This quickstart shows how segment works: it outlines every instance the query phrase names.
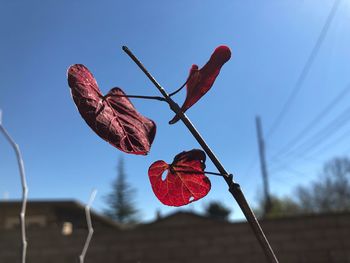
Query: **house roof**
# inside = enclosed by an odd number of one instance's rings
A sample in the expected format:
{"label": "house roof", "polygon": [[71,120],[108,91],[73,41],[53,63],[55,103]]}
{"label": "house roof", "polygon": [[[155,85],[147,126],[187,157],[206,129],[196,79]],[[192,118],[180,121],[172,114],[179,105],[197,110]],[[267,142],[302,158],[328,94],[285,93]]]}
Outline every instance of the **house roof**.
{"label": "house roof", "polygon": [[203,225],[211,225],[220,223],[221,224],[232,224],[226,220],[222,220],[210,218],[206,216],[200,215],[193,212],[183,211],[177,211],[164,217],[159,218],[152,222],[147,224],[145,224],[141,227],[171,227],[169,226],[175,227],[173,226],[180,227],[186,225],[186,226],[190,225],[194,225],[194,226],[198,224]]}
{"label": "house roof", "polygon": [[[56,210],[63,211],[78,211],[85,214],[85,205],[75,200],[66,199],[68,200],[28,200],[27,205],[27,214],[29,214],[31,210],[35,209],[45,211],[49,208],[52,208]],[[90,214],[93,221],[98,221],[106,226],[115,228],[120,229],[120,225],[115,222],[107,217],[100,214],[96,212],[91,209]],[[0,201],[0,211],[3,211],[11,209],[16,209],[20,211],[22,204],[22,200],[10,200],[8,201]]]}

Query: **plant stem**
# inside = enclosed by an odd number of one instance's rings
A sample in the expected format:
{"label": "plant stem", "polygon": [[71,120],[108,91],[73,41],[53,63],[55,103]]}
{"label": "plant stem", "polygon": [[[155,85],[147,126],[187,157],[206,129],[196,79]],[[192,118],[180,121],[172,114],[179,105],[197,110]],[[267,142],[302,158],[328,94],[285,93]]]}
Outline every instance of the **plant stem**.
{"label": "plant stem", "polygon": [[135,98],[146,99],[162,101],[166,101],[167,100],[163,98],[158,96],[151,96],[135,95],[121,95],[107,94],[107,95],[103,97],[105,99],[109,97],[120,97]]}
{"label": "plant stem", "polygon": [[214,172],[204,171],[205,174],[213,175],[220,176],[224,176],[222,174]]}
{"label": "plant stem", "polygon": [[170,97],[176,94],[184,88],[184,86],[187,84],[189,77],[184,84],[179,88],[175,91],[169,94],[169,98]]}
{"label": "plant stem", "polygon": [[239,184],[235,183],[232,176],[231,177],[219,160],[210,148],[197,130],[189,119],[181,110],[178,104],[174,102],[162,86],[161,86],[136,57],[126,46],[121,47],[128,55],[138,66],[150,80],[157,88],[166,100],[171,108],[180,118],[201,146],[218,170],[223,176],[226,182],[229,187],[229,191],[235,199],[239,205],[251,227],[263,250],[267,258],[270,262],[279,263],[262,229],[256,217],[250,207],[241,189]]}
{"label": "plant stem", "polygon": [[222,174],[215,172],[206,171],[190,170],[173,169],[173,172],[177,172],[192,174],[206,174],[219,176],[223,176]]}

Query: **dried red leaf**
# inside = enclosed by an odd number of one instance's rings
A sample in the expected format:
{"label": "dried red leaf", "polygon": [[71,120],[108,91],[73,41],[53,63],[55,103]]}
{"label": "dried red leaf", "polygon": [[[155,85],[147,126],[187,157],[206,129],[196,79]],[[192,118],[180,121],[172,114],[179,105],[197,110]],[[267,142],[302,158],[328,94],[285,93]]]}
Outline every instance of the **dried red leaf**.
{"label": "dried red leaf", "polygon": [[[182,206],[190,203],[202,198],[210,191],[211,185],[208,177],[206,177],[204,173],[206,156],[202,150],[195,149],[190,151],[185,151],[175,156],[174,161],[170,165],[163,161],[162,160],[154,162],[150,167],[148,173],[153,190],[158,199],[165,205],[174,206]],[[166,178],[163,181],[162,175],[166,170],[167,172]]]}
{"label": "dried red leaf", "polygon": [[[187,91],[186,99],[181,108],[184,113],[188,109],[194,104],[211,88],[223,65],[229,60],[231,56],[231,52],[228,46],[220,46],[215,49],[208,62],[199,70],[197,65],[192,65],[186,85]],[[168,124],[174,124],[180,119],[177,114]]]}
{"label": "dried red leaf", "polygon": [[114,88],[110,90],[106,96],[102,95],[95,79],[92,74],[84,65],[78,64],[71,66],[68,70],[68,81],[73,99],[81,115],[86,122],[95,133],[115,147],[127,153],[138,154],[147,154],[154,139],[156,131],[156,126],[154,122],[138,113],[128,98],[119,96],[125,96],[125,93],[119,88]]}

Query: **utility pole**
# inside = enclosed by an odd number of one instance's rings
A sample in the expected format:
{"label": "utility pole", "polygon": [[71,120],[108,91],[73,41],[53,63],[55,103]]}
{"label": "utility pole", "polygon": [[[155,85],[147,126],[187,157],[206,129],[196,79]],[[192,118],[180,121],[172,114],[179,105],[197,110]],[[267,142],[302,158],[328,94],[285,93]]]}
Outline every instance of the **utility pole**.
{"label": "utility pole", "polygon": [[256,123],[257,135],[258,141],[259,153],[261,168],[261,172],[263,179],[264,196],[265,200],[264,205],[264,216],[266,216],[270,211],[272,207],[270,195],[269,191],[268,176],[266,164],[265,153],[265,144],[262,133],[262,128],[261,121],[259,116],[256,116]]}

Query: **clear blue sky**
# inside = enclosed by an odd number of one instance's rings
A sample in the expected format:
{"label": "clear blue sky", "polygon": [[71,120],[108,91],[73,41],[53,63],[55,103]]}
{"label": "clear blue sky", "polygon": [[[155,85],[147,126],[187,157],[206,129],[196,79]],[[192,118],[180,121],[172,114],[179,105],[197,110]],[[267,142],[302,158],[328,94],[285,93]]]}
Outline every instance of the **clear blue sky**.
{"label": "clear blue sky", "polygon": [[[227,169],[235,175],[235,180],[240,183],[250,202],[254,205],[262,191],[262,183],[257,156],[257,143],[254,118],[257,113],[261,116],[265,135],[272,126],[293,88],[315,44],[335,0],[235,1],[21,1],[0,1],[0,107],[3,111],[3,124],[22,148],[31,198],[73,198],[86,203],[93,187],[99,191],[93,208],[100,210],[104,207],[104,199],[116,174],[117,159],[123,155],[129,182],[137,189],[136,201],[145,220],[151,220],[158,208],[164,213],[175,212],[176,208],[163,206],[153,194],[147,175],[149,165],[159,159],[170,162],[177,153],[199,147],[181,122],[169,127],[167,123],[174,116],[165,103],[133,100],[138,111],[157,122],[157,135],[149,155],[145,157],[123,154],[95,135],[81,118],[71,98],[66,78],[66,70],[70,64],[83,63],[94,73],[103,93],[118,85],[127,93],[141,95],[160,95],[139,69],[121,50],[121,45],[127,45],[141,60],[168,91],[173,91],[183,83],[192,64],[203,66],[216,46],[223,44],[230,46],[233,54],[231,60],[225,65],[212,89],[187,113]],[[321,140],[306,157],[298,154],[280,159],[281,164],[272,158],[282,147],[308,125],[350,82],[350,2],[342,0],[299,92],[278,127],[268,139],[266,145],[271,192],[277,195],[292,195],[294,186],[316,179],[325,160],[350,153],[350,135],[335,143],[338,137],[350,132],[350,125],[344,121],[344,126],[338,127],[335,133]],[[10,198],[19,198],[21,191],[15,154],[1,135],[0,140],[0,196],[9,193]],[[223,180],[213,176],[211,192],[203,199],[184,208],[200,211],[210,200],[220,200],[234,210],[232,219],[242,218],[239,208],[232,199]],[[348,93],[309,133],[310,138],[347,108],[350,97]],[[216,171],[209,159],[206,170]],[[175,97],[182,104],[183,94]]]}

